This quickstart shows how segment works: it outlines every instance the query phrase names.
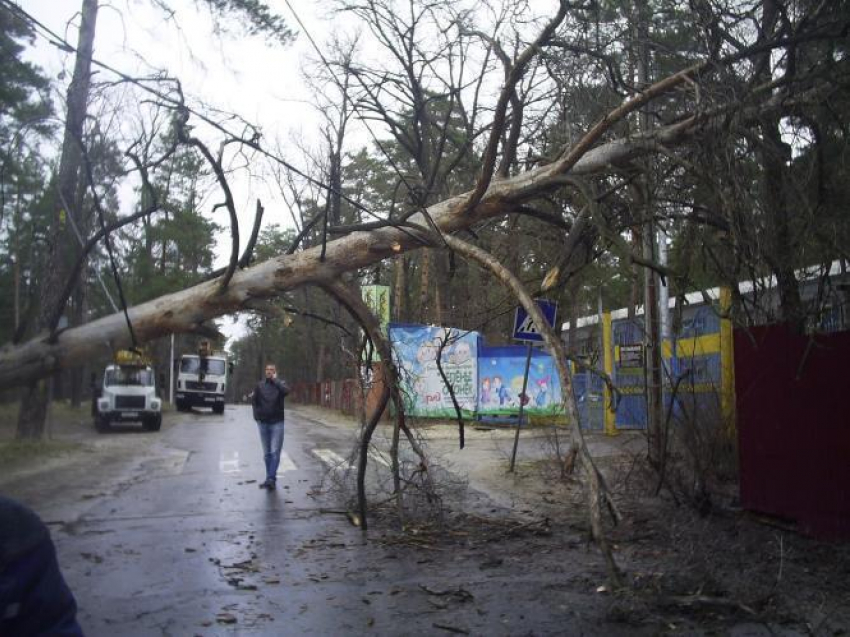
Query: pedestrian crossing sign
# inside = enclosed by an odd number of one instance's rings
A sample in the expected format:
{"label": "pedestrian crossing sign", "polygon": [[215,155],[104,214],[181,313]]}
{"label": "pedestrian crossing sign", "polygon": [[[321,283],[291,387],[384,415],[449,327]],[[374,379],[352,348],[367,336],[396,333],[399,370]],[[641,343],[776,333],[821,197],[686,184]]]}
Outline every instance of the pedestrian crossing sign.
{"label": "pedestrian crossing sign", "polygon": [[[521,305],[516,308],[513,339],[518,341],[533,342],[543,342],[543,337],[533,319]],[[544,318],[550,327],[554,327],[557,314],[557,302],[545,299],[534,299]]]}

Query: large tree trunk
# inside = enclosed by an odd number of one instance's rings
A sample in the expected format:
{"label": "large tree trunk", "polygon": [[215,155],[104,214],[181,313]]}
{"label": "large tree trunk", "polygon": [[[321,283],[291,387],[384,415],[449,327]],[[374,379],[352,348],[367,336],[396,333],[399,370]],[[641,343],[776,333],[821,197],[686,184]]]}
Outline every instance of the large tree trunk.
{"label": "large tree trunk", "polygon": [[20,439],[39,439],[44,434],[49,396],[48,395],[48,388],[51,378],[47,377],[38,379],[28,384],[22,395],[16,436]]}
{"label": "large tree trunk", "polygon": [[419,270],[420,274],[419,289],[419,307],[418,314],[421,320],[429,323],[433,323],[433,319],[430,314],[431,306],[430,297],[431,299],[431,269],[432,251],[426,248],[421,251],[419,261]]}
{"label": "large tree trunk", "polygon": [[786,176],[785,162],[790,160],[790,150],[782,140],[780,131],[778,118],[764,117],[762,125],[764,149],[761,154],[763,173],[762,198],[767,220],[768,240],[767,244],[768,255],[766,260],[776,278],[782,319],[796,329],[802,332],[805,326],[806,313],[794,271],[797,265],[793,257],[798,252],[795,247],[786,192]]}
{"label": "large tree trunk", "polygon": [[[91,66],[98,5],[97,0],[83,0],[76,61],[71,83],[67,95],[67,113],[57,187],[60,196],[52,220],[45,263],[45,274],[38,325],[41,330],[51,330],[53,318],[60,310],[61,295],[65,282],[64,277],[71,268],[66,267],[80,250],[73,247],[79,245],[67,216],[78,222],[80,218],[78,210],[68,209],[77,205],[78,199],[77,192],[82,155],[82,138],[91,78]],[[30,384],[22,399],[18,419],[17,438],[39,438],[43,435],[47,410],[48,392],[43,379]]]}
{"label": "large tree trunk", "polygon": [[[78,407],[82,404],[83,398],[83,392],[85,385],[85,379],[87,375],[87,366],[85,362],[72,370],[69,381],[70,389],[70,398],[72,406]],[[80,285],[75,292],[73,299],[73,303],[71,320],[71,324],[77,326],[82,325],[85,321],[87,312],[88,296],[84,285]]]}
{"label": "large tree trunk", "polygon": [[325,380],[325,360],[327,356],[325,342],[320,342],[317,355],[317,364],[315,378],[316,382],[321,382]]}
{"label": "large tree trunk", "polygon": [[[225,290],[221,290],[218,281],[208,281],[183,291],[161,297],[130,309],[129,313],[138,341],[143,342],[172,333],[204,330],[203,321],[241,310],[250,310],[258,302],[304,284],[332,281],[345,272],[374,264],[402,252],[422,247],[422,240],[411,227],[413,223],[424,230],[429,226],[421,213],[412,217],[405,229],[388,227],[368,232],[356,232],[328,244],[324,260],[320,258],[321,247],[311,248],[295,254],[279,256],[236,273]],[[469,211],[469,192],[430,206],[427,211],[441,232],[449,234],[470,228],[484,220],[508,214],[519,204],[561,187],[564,175],[597,174],[656,150],[660,144],[667,147],[682,143],[698,128],[704,130],[713,124],[722,125],[722,119],[708,120],[691,117],[656,131],[649,137],[638,136],[594,146],[616,123],[645,103],[682,84],[694,71],[689,70],[661,81],[622,104],[592,128],[582,140],[555,162],[526,172],[509,179],[493,181],[479,202]],[[0,350],[0,386],[14,386],[30,383],[51,373],[97,355],[110,356],[115,349],[128,346],[131,341],[123,315],[118,313],[61,333],[52,339],[43,334],[26,343]],[[780,104],[775,100],[762,108]]]}
{"label": "large tree trunk", "polygon": [[[763,172],[761,198],[766,220],[767,241],[766,260],[776,278],[782,319],[800,331],[805,327],[805,311],[794,270],[797,265],[792,258],[796,253],[789,209],[786,182],[787,174],[786,165],[791,161],[791,148],[781,140],[780,117],[766,112],[760,119],[762,142],[760,157]],[[777,0],[763,0],[762,33],[759,39],[763,41],[771,38],[779,27],[780,6]],[[757,77],[762,83],[772,80],[771,53],[760,55]]]}

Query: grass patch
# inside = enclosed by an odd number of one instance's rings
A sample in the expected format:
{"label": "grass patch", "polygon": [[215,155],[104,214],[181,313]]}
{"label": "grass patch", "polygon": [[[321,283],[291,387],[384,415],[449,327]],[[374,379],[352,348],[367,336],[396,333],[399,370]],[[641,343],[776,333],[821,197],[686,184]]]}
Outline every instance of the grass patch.
{"label": "grass patch", "polygon": [[[87,400],[78,407],[72,407],[69,401],[57,400],[49,404],[46,428],[47,435],[52,436],[58,433],[77,429],[82,426],[87,426],[91,424],[91,404]],[[0,404],[0,441],[13,440],[16,435],[19,406],[18,400]]]}
{"label": "grass patch", "polygon": [[29,440],[11,440],[9,441],[0,441],[0,466],[9,469],[28,465],[38,461],[43,461],[50,458],[60,457],[78,450],[83,446],[81,443],[50,440],[33,441]]}
{"label": "grass patch", "polygon": [[[65,400],[56,400],[51,403],[49,407],[49,417],[56,420],[75,419],[85,419],[90,417],[91,404],[89,400],[83,401],[79,407],[75,407],[71,406],[70,402]],[[0,426],[16,426],[20,403],[19,401],[11,401],[0,404]]]}

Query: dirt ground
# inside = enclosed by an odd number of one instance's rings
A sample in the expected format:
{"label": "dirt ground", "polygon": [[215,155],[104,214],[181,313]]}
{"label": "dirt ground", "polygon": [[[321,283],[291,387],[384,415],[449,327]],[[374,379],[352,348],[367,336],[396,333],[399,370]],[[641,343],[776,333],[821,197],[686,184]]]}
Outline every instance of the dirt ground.
{"label": "dirt ground", "polygon": [[[800,535],[779,523],[726,505],[701,513],[681,503],[677,505],[664,492],[656,497],[649,495],[655,483],[634,469],[631,459],[609,460],[605,469],[624,519],[616,528],[609,521],[607,528],[618,564],[624,573],[627,586],[619,592],[609,593],[608,619],[634,626],[661,621],[675,633],[677,628],[699,628],[707,633],[837,635],[850,634],[850,546],[819,542]],[[528,469],[521,479],[529,484],[528,493],[533,494],[526,506],[556,523],[580,531],[583,537],[590,538],[584,489],[576,478],[560,481],[543,479],[545,472]]]}
{"label": "dirt ground", "polygon": [[[519,464],[514,474],[507,474],[504,458],[486,464],[474,459],[466,467],[454,465],[475,493],[500,495],[448,504],[443,527],[410,524],[403,534],[390,529],[390,518],[376,515],[371,538],[421,554],[423,560],[431,560],[434,552],[465,552],[465,559],[477,560],[482,570],[510,562],[521,572],[523,568],[550,569],[551,576],[542,593],[556,598],[560,591],[591,591],[585,612],[600,617],[618,634],[640,633],[766,635],[850,635],[850,545],[824,543],[800,535],[790,527],[736,508],[734,493],[701,512],[673,499],[666,491],[654,497],[654,477],[644,469],[639,440],[623,452],[602,453],[611,444],[591,438],[591,446],[609,482],[624,519],[616,528],[607,519],[607,531],[626,585],[613,591],[605,576],[604,563],[591,539],[583,484],[577,476],[561,478],[558,463],[545,453]],[[99,440],[85,412],[62,407],[54,410],[50,441],[26,446],[12,441],[14,426],[12,415],[0,412],[0,493],[5,476],[76,462],[87,462],[102,455],[135,455],[146,437],[133,435]],[[423,436],[438,455],[450,455],[456,440],[456,428],[449,425],[424,427]],[[319,408],[303,408],[311,418],[352,427],[351,421]],[[469,429],[469,438],[494,434]],[[504,432],[504,447],[509,447],[510,433]]]}
{"label": "dirt ground", "polygon": [[[798,635],[850,635],[850,543],[826,543],[801,535],[786,523],[742,510],[737,504],[737,484],[716,485],[711,506],[688,504],[665,488],[655,496],[657,476],[646,468],[645,455],[646,442],[640,433],[611,440],[600,434],[588,434],[588,443],[614,494],[624,520],[616,527],[608,515],[605,526],[626,586],[613,591],[605,578],[604,564],[591,538],[586,492],[579,474],[563,478],[550,436],[538,433],[541,458],[519,463],[514,474],[507,473],[507,457],[483,466],[473,461],[463,471],[471,487],[487,493],[499,506],[483,511],[464,500],[463,511],[453,510],[445,532],[418,530],[415,536],[397,540],[415,546],[463,545],[473,549],[468,537],[519,540],[502,548],[516,564],[539,565],[541,560],[571,562],[583,575],[567,575],[565,586],[578,584],[596,589],[598,605],[611,625],[642,632],[647,627],[665,626],[670,634]],[[456,445],[458,426],[448,423],[423,427],[425,440],[449,440]],[[506,454],[514,435],[509,430],[501,433]],[[467,439],[477,432],[467,425]]]}

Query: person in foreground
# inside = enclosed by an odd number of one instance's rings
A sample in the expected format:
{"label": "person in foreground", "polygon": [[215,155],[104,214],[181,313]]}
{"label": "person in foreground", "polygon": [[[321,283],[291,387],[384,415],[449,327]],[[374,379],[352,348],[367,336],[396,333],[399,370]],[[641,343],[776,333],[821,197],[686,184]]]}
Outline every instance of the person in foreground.
{"label": "person in foreground", "polygon": [[0,636],[23,636],[82,637],[83,633],[76,619],[76,602],[60,571],[54,546],[47,528],[35,513],[25,506],[13,500],[0,496]]}
{"label": "person in foreground", "polygon": [[266,473],[266,480],[258,486],[270,490],[276,489],[276,476],[279,465],[284,436],[284,400],[290,389],[285,382],[277,378],[276,366],[272,363],[267,363],[265,367],[265,377],[255,388],[252,401],[254,419],[257,423],[264,454]]}

